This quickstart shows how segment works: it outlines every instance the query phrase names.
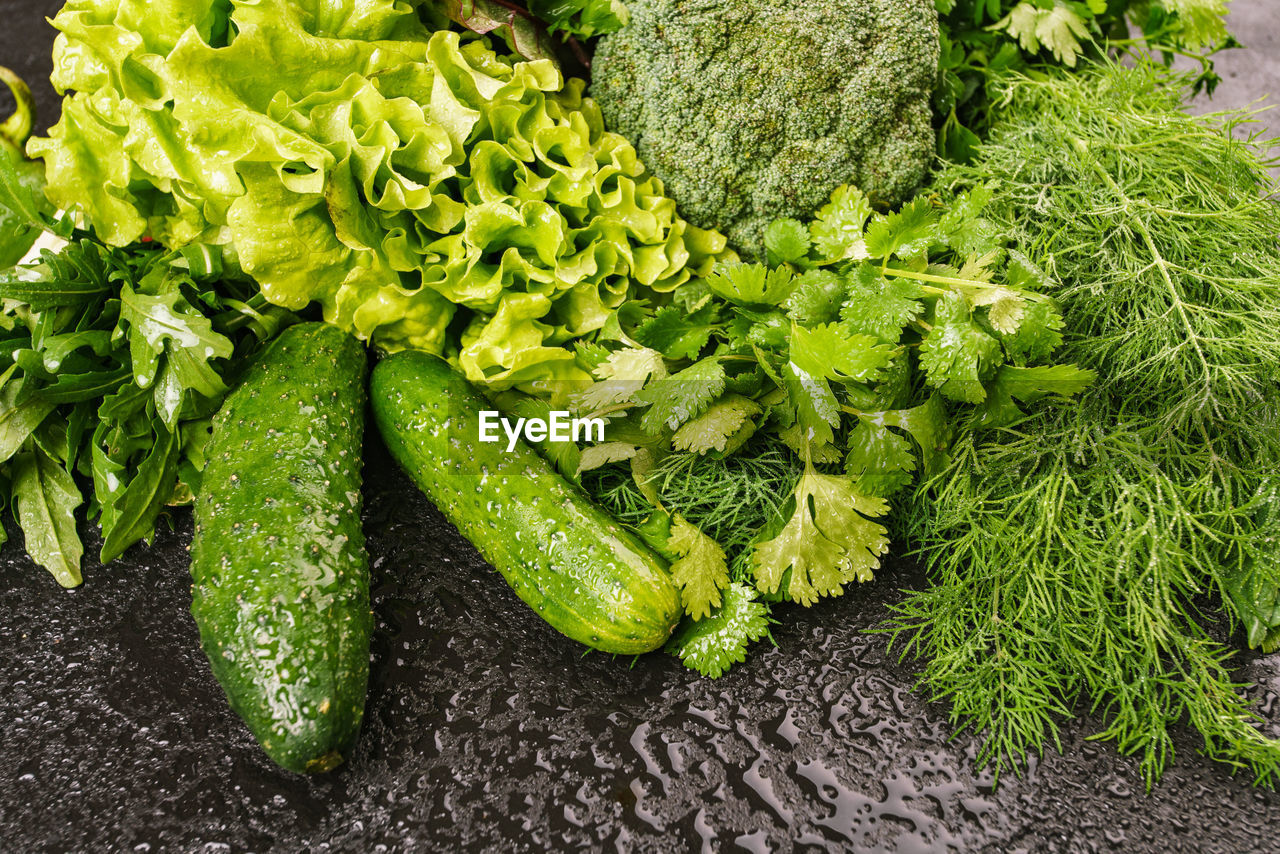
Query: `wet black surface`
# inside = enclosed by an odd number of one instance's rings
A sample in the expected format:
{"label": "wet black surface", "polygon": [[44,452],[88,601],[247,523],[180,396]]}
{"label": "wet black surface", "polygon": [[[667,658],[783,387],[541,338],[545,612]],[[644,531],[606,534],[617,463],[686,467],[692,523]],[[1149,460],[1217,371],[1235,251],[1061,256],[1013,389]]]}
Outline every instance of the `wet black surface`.
{"label": "wet black surface", "polygon": [[[367,449],[367,532],[373,560],[378,627],[366,727],[350,764],[323,779],[301,779],[273,767],[229,709],[209,672],[189,612],[189,513],[174,513],[175,528],[106,569],[87,563],[83,588],[65,593],[10,542],[0,568],[0,852],[188,852],[496,850],[533,851],[607,847],[633,851],[720,850],[772,851],[843,845],[861,850],[1262,852],[1277,850],[1280,799],[1198,756],[1189,731],[1178,740],[1179,760],[1152,794],[1144,793],[1136,763],[1084,738],[1093,728],[1088,720],[1066,726],[1063,752],[1033,763],[1026,777],[993,781],[973,768],[974,741],[952,735],[944,710],[911,692],[912,673],[886,653],[884,639],[862,631],[882,619],[898,588],[920,582],[910,564],[890,563],[875,582],[809,611],[792,609],[775,633],[779,649],[763,649],[718,682],[699,679],[666,655],[631,662],[591,654],[555,634],[524,606],[374,447]],[[43,61],[48,45],[30,37],[39,13],[51,14],[57,3],[0,3],[0,62]],[[1264,686],[1256,691],[1268,728],[1280,732],[1280,659],[1250,657],[1240,675]]]}

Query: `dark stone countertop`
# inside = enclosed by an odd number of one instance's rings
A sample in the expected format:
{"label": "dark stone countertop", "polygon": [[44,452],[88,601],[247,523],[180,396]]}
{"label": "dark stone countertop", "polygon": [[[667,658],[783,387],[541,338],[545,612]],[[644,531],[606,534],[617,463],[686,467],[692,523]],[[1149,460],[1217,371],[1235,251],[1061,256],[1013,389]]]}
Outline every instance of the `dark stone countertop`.
{"label": "dark stone countertop", "polygon": [[[863,630],[880,622],[900,588],[923,583],[916,567],[891,560],[875,581],[810,610],[790,608],[775,633],[779,648],[757,647],[747,663],[718,681],[701,680],[665,655],[629,661],[589,655],[542,624],[394,468],[374,440],[367,451],[366,524],[373,565],[378,626],[366,726],[349,765],[323,778],[301,779],[272,766],[228,707],[203,658],[189,609],[189,513],[174,512],[173,528],[106,569],[86,561],[84,587],[65,593],[11,541],[0,565],[0,852],[534,851],[608,847],[631,851],[719,850],[778,851],[826,846],[862,850],[1246,852],[1275,850],[1280,798],[1198,755],[1193,731],[1178,734],[1178,760],[1151,794],[1144,792],[1136,761],[1085,738],[1094,728],[1088,717],[1064,726],[1063,751],[1032,762],[1025,776],[993,779],[974,770],[975,740],[953,736],[944,708],[912,692],[913,673]],[[33,80],[48,74],[49,31],[39,20],[59,6],[47,0],[11,0],[0,36],[0,59]],[[1280,732],[1280,659],[1245,654],[1240,661],[1269,729]],[[1268,0],[1236,0],[1237,13],[1255,14],[1265,33]],[[98,543],[86,528],[90,554]]]}

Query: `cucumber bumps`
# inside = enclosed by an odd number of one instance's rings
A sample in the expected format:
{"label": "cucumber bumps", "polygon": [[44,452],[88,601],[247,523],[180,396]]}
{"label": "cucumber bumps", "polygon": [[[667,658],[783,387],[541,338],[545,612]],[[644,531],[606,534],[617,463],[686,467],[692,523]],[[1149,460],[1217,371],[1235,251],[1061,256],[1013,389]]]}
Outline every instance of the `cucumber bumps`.
{"label": "cucumber bumps", "polygon": [[655,650],[667,640],[681,613],[679,596],[660,558],[569,485],[541,456],[522,442],[509,454],[504,445],[478,442],[479,412],[493,406],[443,361],[426,353],[404,352],[383,360],[373,371],[370,393],[375,420],[389,451],[444,514],[510,584],[516,593],[558,631],[577,641],[606,652],[632,654]]}
{"label": "cucumber bumps", "polygon": [[195,506],[196,527],[192,548],[193,612],[209,662],[232,705],[273,761],[294,772],[322,772],[339,765],[358,734],[367,690],[371,622],[368,569],[361,524],[361,454],[366,363],[364,348],[352,336],[326,324],[308,323],[288,328],[274,341],[216,415],[201,491]]}

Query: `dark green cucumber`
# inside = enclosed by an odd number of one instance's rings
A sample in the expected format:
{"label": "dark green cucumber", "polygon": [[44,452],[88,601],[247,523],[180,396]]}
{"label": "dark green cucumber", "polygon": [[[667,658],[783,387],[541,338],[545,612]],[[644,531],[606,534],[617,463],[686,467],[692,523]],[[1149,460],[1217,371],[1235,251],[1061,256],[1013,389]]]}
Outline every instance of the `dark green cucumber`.
{"label": "dark green cucumber", "polygon": [[522,442],[509,454],[505,445],[478,442],[479,412],[494,406],[440,358],[418,352],[404,352],[383,360],[373,371],[370,393],[375,422],[391,454],[453,524],[503,576],[518,595],[558,631],[575,640],[605,652],[630,654],[651,651],[665,643],[681,614],[679,596],[660,557],[628,533],[553,470],[541,456]]}
{"label": "dark green cucumber", "polygon": [[366,358],[363,346],[350,335],[326,324],[308,323],[287,328],[269,347],[215,417],[200,494],[195,503],[195,533],[192,546],[193,612],[210,663],[232,706],[274,761],[292,772],[322,772],[339,765],[358,733],[367,689],[371,623],[368,568],[361,525],[361,464]]}

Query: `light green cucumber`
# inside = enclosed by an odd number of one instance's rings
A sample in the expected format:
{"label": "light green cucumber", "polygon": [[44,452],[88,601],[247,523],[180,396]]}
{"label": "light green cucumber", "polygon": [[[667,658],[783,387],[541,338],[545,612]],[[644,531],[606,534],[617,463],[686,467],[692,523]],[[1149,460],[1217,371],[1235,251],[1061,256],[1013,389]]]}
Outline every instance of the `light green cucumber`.
{"label": "light green cucumber", "polygon": [[443,360],[421,352],[403,352],[383,360],[373,371],[369,390],[375,421],[388,450],[443,513],[509,583],[515,592],[553,627],[574,640],[605,652],[631,654],[656,650],[666,641],[681,615],[679,597],[662,560],[557,474],[543,457],[521,441],[509,454],[505,443],[478,442],[479,412],[495,407]]}
{"label": "light green cucumber", "polygon": [[350,335],[326,324],[310,323],[289,327],[272,343],[215,417],[201,490],[195,504],[196,523],[192,549],[193,611],[211,667],[232,705],[274,762],[294,772],[322,772],[339,765],[359,731],[367,689],[371,622],[368,569],[361,524],[361,456],[366,358],[363,346]]}

